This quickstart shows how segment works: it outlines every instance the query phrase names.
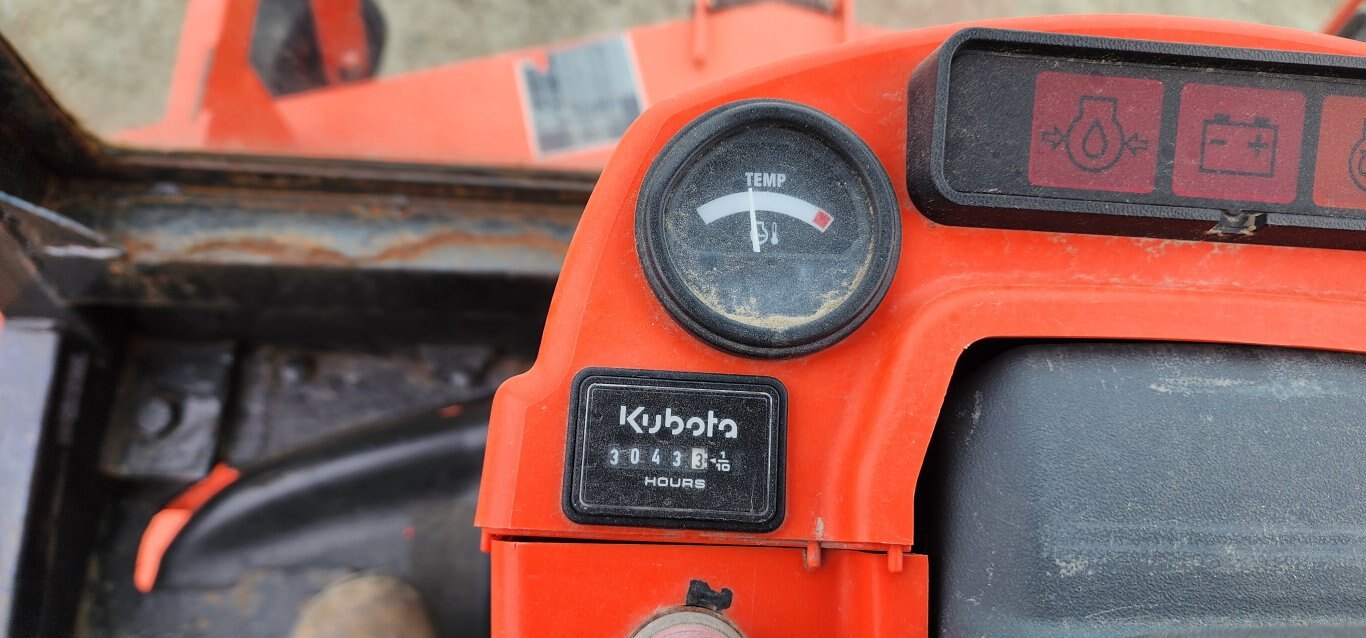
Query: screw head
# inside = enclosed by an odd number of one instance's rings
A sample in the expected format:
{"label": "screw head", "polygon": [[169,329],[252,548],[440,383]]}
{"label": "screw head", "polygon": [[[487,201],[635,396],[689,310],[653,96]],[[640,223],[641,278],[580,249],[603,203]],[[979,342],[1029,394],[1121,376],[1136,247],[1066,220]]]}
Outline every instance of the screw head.
{"label": "screw head", "polygon": [[139,405],[135,414],[134,423],[139,433],[150,438],[163,436],[170,431],[177,425],[179,418],[179,402],[164,394],[156,394],[147,398]]}
{"label": "screw head", "polygon": [[295,384],[311,380],[317,372],[317,361],[307,353],[298,353],[288,356],[281,364],[279,370],[280,379],[287,384]]}

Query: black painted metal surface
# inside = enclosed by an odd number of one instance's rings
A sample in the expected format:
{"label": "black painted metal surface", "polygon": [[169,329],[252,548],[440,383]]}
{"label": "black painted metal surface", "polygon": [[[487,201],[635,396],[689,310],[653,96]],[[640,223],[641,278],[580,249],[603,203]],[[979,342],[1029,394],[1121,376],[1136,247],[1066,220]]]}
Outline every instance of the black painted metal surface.
{"label": "black painted metal surface", "polygon": [[1216,345],[1070,344],[1019,347],[1001,354],[955,385],[932,444],[921,482],[917,537],[931,558],[932,608],[939,636],[1169,636],[1361,635],[1366,626],[1366,476],[1366,424],[1361,401],[1366,394],[1366,356]]}
{"label": "black painted metal surface", "polygon": [[223,459],[235,467],[245,467],[289,454],[337,436],[369,428],[392,419],[396,413],[432,410],[488,397],[503,380],[530,367],[530,354],[495,348],[489,343],[467,344],[424,344],[365,349],[314,349],[267,344],[250,347],[243,356],[235,403],[222,451]]}
{"label": "black painted metal surface", "polygon": [[234,355],[232,342],[179,342],[151,339],[135,339],[128,347],[120,385],[105,439],[101,470],[113,476],[193,481],[203,477],[211,467],[228,398],[229,383]]}
{"label": "black painted metal surface", "polygon": [[88,619],[92,635],[164,637],[195,636],[233,638],[244,635],[286,635],[307,599],[332,582],[358,572],[384,573],[405,579],[421,593],[443,637],[488,635],[489,558],[479,551],[479,532],[472,524],[486,433],[488,402],[482,401],[435,413],[420,413],[334,438],[244,468],[241,478],[206,504],[166,552],[154,591],[144,595],[132,590],[126,575],[133,561],[128,543],[158,501],[157,494],[130,500],[112,519],[132,518],[132,525],[117,524],[123,536],[98,563],[111,580],[93,600]]}

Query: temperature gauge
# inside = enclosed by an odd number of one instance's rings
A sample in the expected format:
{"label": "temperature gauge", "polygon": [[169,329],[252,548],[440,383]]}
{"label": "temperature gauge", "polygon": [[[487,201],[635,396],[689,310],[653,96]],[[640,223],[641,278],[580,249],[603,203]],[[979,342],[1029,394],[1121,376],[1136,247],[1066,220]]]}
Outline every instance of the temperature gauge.
{"label": "temperature gauge", "polygon": [[735,102],[706,113],[680,132],[657,157],[642,187],[637,210],[637,244],[644,268],[658,297],[682,325],[714,346],[752,356],[777,357],[803,354],[831,345],[851,332],[872,312],[889,286],[899,248],[901,217],[891,183],[877,158],[854,133],[834,119],[806,106],[773,100]]}

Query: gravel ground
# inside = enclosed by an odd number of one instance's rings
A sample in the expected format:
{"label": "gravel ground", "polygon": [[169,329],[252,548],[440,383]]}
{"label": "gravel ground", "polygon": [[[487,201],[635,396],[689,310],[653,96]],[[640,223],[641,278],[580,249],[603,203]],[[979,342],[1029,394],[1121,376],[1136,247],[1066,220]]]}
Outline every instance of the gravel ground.
{"label": "gravel ground", "polygon": [[[96,132],[109,133],[160,119],[187,0],[0,0],[0,31],[23,54],[65,104]],[[389,44],[380,73],[391,74],[509,49],[686,16],[693,4],[688,0],[579,0],[550,3],[539,0],[379,0],[389,24]],[[1232,18],[1310,29],[1320,27],[1339,0],[1055,0],[860,0],[857,15],[862,22],[899,29],[992,17],[1063,13],[1163,13]]]}

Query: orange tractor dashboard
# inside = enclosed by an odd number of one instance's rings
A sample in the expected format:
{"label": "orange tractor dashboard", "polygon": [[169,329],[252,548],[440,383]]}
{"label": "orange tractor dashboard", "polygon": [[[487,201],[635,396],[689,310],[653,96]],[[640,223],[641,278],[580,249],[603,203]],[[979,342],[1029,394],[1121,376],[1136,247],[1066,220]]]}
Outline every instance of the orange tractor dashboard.
{"label": "orange tractor dashboard", "polygon": [[1225,21],[1128,16],[1037,18],[916,30],[831,48],[728,78],[652,105],[624,135],[595,188],[566,257],[534,368],[500,387],[493,408],[476,522],[492,560],[492,626],[495,636],[692,636],[1156,635],[1163,632],[1360,628],[1365,565],[1348,550],[1365,538],[1353,397],[1366,338],[1366,121],[1366,44],[1334,37]]}

